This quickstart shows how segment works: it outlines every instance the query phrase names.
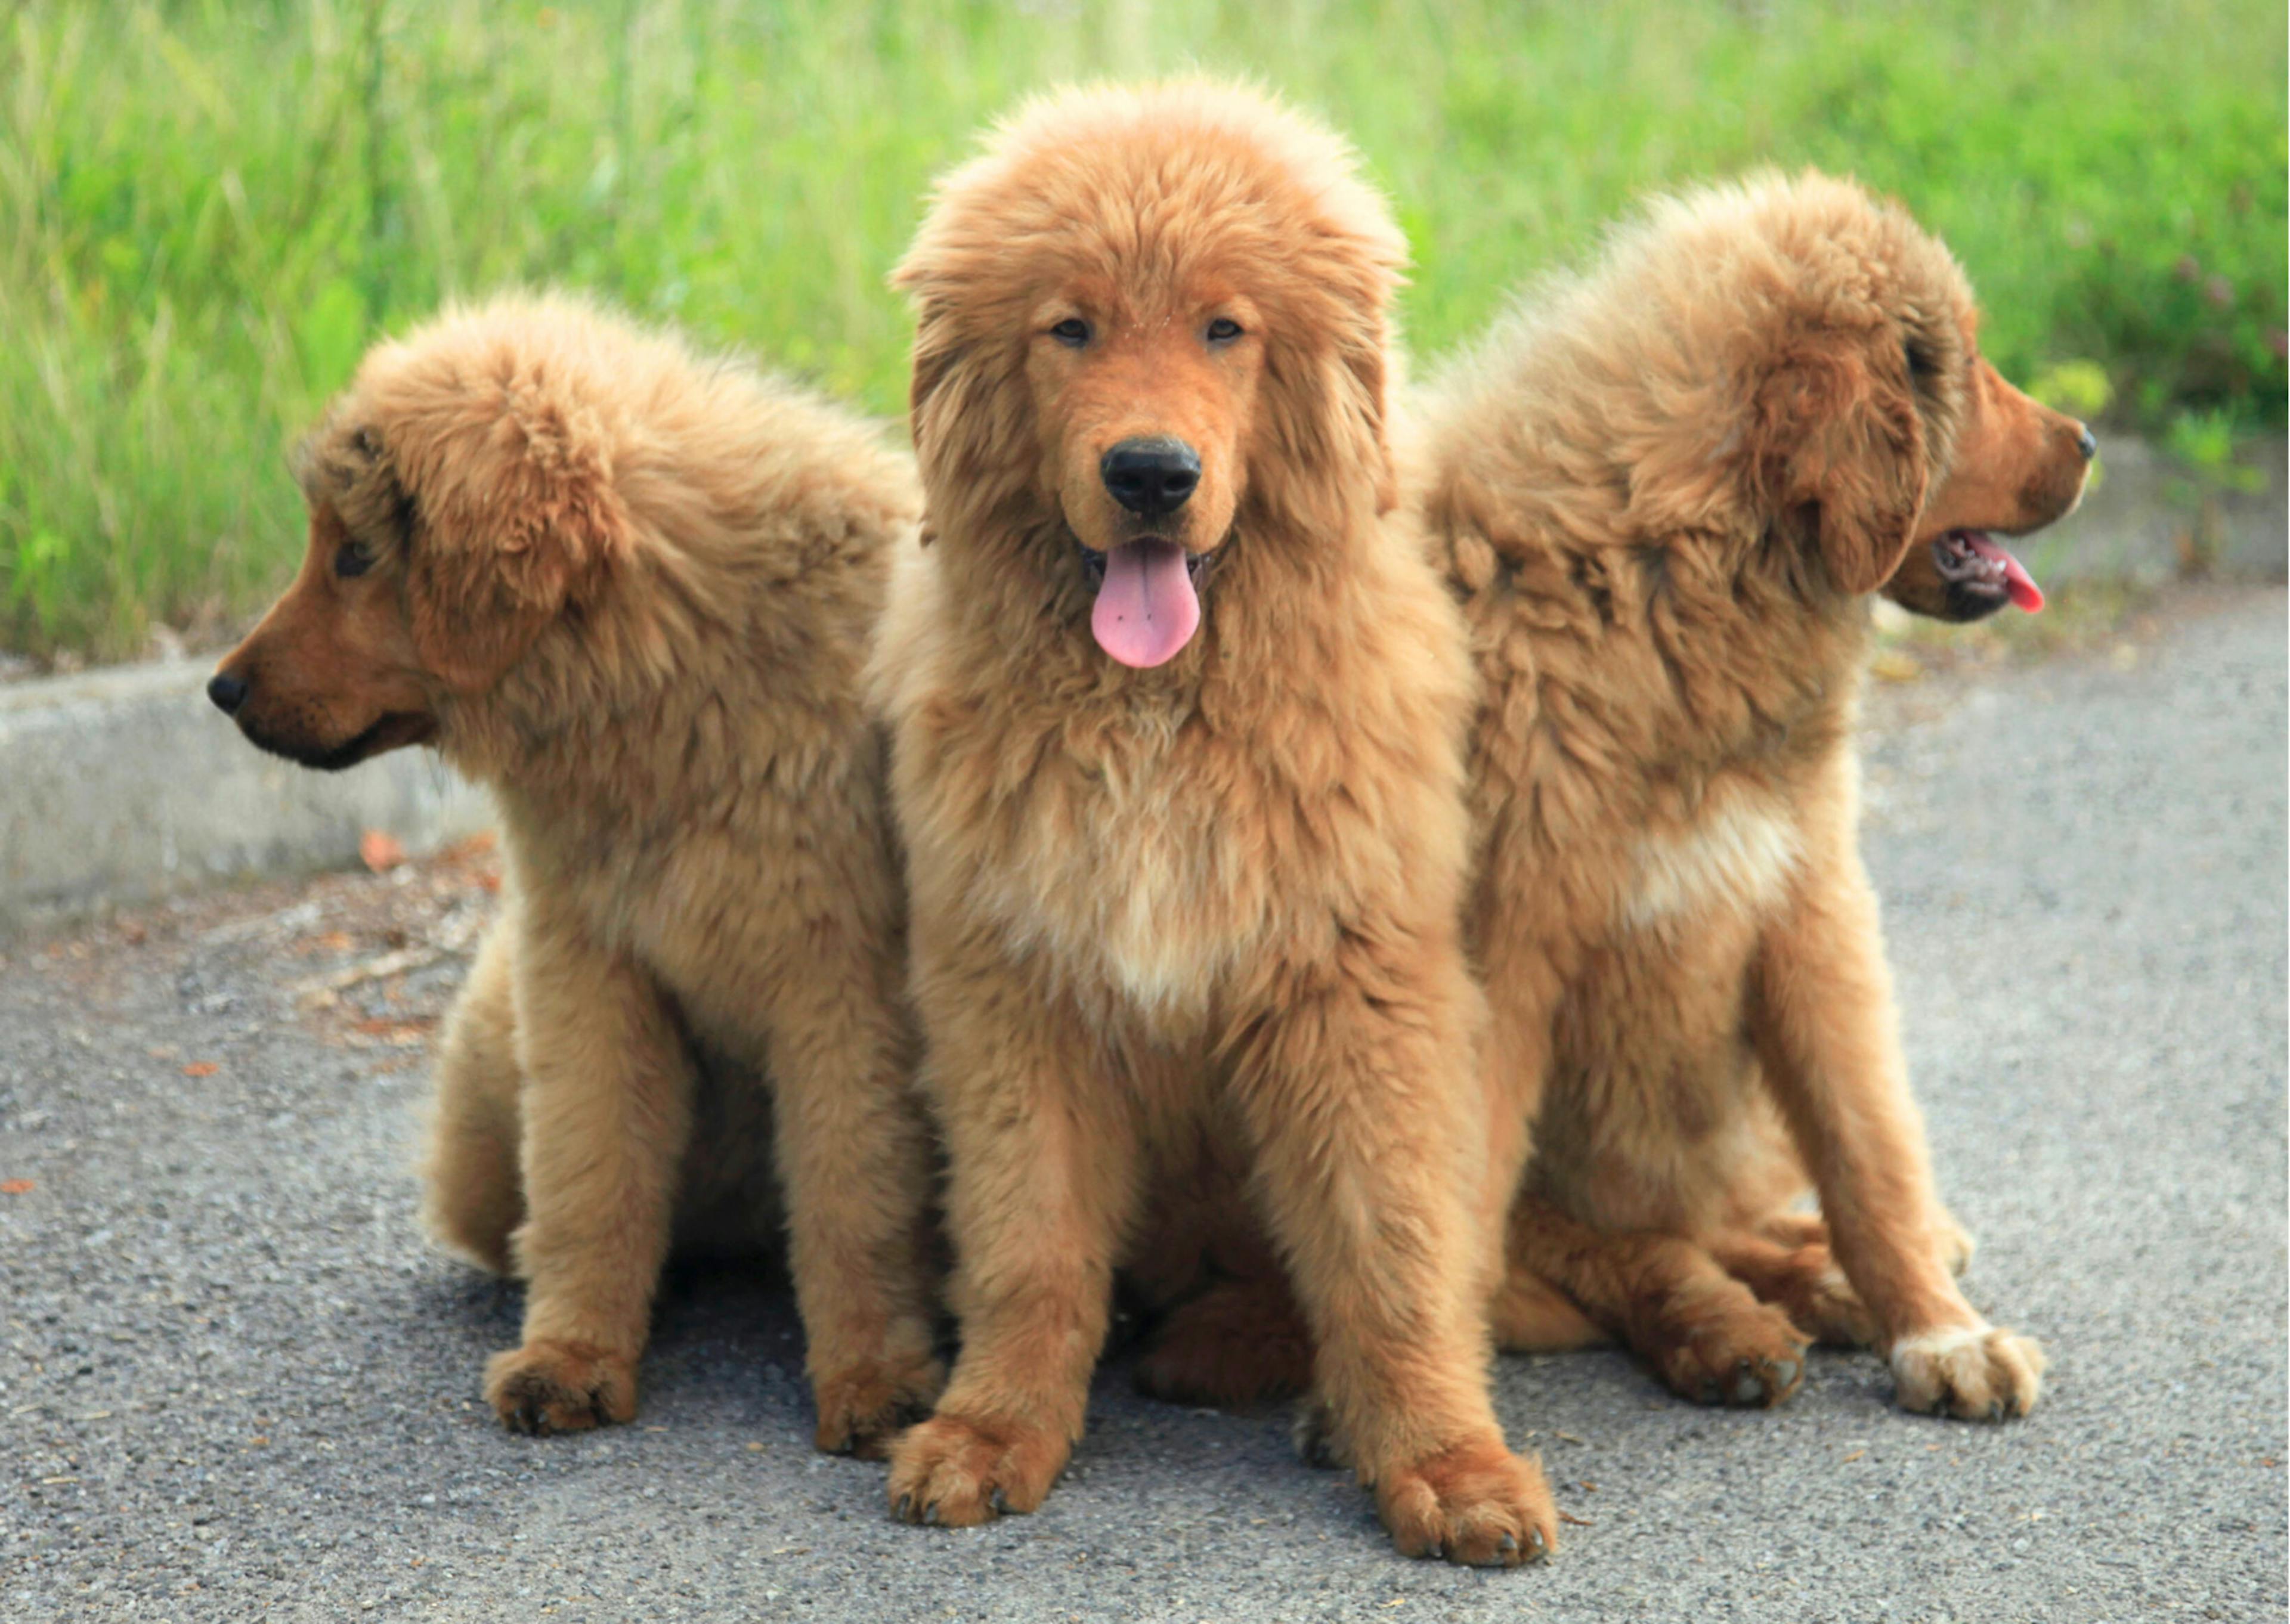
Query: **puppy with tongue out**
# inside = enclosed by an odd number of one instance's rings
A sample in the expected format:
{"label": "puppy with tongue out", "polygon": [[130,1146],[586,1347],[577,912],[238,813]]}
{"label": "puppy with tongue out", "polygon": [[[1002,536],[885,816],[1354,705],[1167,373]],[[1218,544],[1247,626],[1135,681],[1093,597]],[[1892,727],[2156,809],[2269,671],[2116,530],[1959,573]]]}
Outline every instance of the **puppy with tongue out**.
{"label": "puppy with tongue out", "polygon": [[897,280],[917,305],[912,420],[931,543],[904,554],[875,659],[910,873],[912,988],[927,1040],[921,1076],[945,1134],[963,1351],[939,1411],[899,1444],[887,1487],[894,1516],[947,1528],[1038,1508],[1079,1436],[1117,1273],[1141,1291],[1198,1289],[1200,1146],[1237,1168],[1321,1340],[1319,1400],[1333,1451],[1353,1465],[1403,1552],[1511,1567],[1552,1549],[1557,1514],[1540,1469],[1509,1452],[1488,1397],[1481,1306],[1496,1243],[1483,1189],[1508,1186],[1524,1143],[1482,1129],[1477,1044],[1486,1014],[1460,940],[1469,842],[1461,746],[1473,697],[1463,626],[1397,496],[1385,426],[1390,300],[1405,244],[1341,141],[1245,91],[1188,83],[1069,93],[1023,110],[941,186]]}

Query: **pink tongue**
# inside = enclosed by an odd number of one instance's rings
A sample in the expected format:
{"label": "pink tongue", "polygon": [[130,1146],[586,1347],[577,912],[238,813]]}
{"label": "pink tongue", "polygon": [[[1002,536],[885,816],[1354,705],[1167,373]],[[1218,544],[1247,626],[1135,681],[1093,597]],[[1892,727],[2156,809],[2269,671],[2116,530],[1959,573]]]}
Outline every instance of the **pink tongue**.
{"label": "pink tongue", "polygon": [[2032,614],[2040,612],[2045,606],[2046,597],[2033,578],[2010,552],[1982,535],[1974,533],[1968,537],[1973,549],[1982,557],[1991,562],[2000,562],[2005,569],[2007,592],[2013,603],[2021,610]]}
{"label": "pink tongue", "polygon": [[1093,632],[1103,651],[1123,664],[1140,668],[1157,667],[1173,657],[1189,641],[1199,623],[1199,606],[1181,548],[1165,540],[1146,540],[1118,546],[1107,556],[1104,578],[1096,598],[1092,619]]}

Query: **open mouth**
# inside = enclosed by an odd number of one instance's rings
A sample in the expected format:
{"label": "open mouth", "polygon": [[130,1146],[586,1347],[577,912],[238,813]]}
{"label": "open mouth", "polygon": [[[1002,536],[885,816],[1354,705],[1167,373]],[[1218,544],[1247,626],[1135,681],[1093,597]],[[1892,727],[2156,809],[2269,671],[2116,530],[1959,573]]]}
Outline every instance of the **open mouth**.
{"label": "open mouth", "polygon": [[1084,581],[1095,594],[1091,628],[1101,647],[1116,660],[1135,668],[1151,668],[1172,660],[1191,639],[1200,621],[1199,590],[1220,554],[1194,554],[1161,537],[1144,537],[1101,552],[1076,540]]}
{"label": "open mouth", "polygon": [[1962,529],[1948,531],[1931,544],[1936,568],[1942,578],[1957,588],[1990,596],[2006,597],[2022,611],[2034,614],[2045,607],[2045,596],[2032,577],[2013,555],[1985,532]]}

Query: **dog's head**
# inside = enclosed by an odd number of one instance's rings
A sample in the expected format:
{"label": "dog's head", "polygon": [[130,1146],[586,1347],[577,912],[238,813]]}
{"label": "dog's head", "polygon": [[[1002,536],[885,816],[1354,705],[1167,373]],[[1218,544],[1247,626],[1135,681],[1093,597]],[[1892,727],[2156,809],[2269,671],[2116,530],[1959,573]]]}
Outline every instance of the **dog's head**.
{"label": "dog's head", "polygon": [[209,695],[257,746],[314,768],[342,769],[391,748],[434,740],[456,708],[481,699],[514,667],[546,626],[583,601],[629,545],[629,525],[611,482],[607,444],[581,395],[566,385],[595,318],[576,305],[511,301],[473,313],[453,313],[403,341],[380,346],[296,457],[309,515],[308,547],[298,578],[210,681]]}
{"label": "dog's head", "polygon": [[2010,601],[2033,611],[2044,601],[2030,575],[1993,537],[2026,535],[2062,517],[2079,500],[2096,444],[2085,425],[2041,405],[2005,381],[1977,349],[1976,311],[1967,279],[1945,248],[1895,205],[1879,204],[1850,182],[1809,176],[1750,192],[1777,264],[1774,324],[1751,428],[1753,465],[1766,511],[1814,549],[1830,587],[1850,596],[1881,588],[1918,612],[1953,620],[1975,620]]}
{"label": "dog's head", "polygon": [[1967,325],[1968,365],[1962,416],[1948,474],[1920,518],[1915,540],[1883,588],[1886,596],[1919,614],[1958,623],[1980,620],[2010,603],[2030,613],[2041,609],[2045,597],[2027,569],[1996,537],[2028,535],[2068,515],[2080,500],[2097,444],[2086,426],[2040,404],[2009,384],[1977,350]]}
{"label": "dog's head", "polygon": [[1389,508],[1395,483],[1385,430],[1389,303],[1405,259],[1404,244],[1381,200],[1356,177],[1350,151],[1333,135],[1244,90],[1189,81],[1146,89],[1077,91],[1028,108],[998,132],[982,156],[946,177],[895,279],[917,309],[911,417],[935,535],[1003,570],[1048,573],[1062,613],[1086,612],[1099,644],[1123,665],[1155,667],[1178,655],[1200,624],[1202,588],[1223,548],[1340,532],[1342,512]]}

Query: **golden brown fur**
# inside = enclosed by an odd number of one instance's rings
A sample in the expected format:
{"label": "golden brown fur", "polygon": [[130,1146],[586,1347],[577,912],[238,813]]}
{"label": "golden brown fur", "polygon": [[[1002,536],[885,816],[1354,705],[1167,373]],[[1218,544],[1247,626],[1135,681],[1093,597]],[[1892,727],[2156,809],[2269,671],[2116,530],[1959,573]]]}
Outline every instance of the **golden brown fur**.
{"label": "golden brown fur", "polygon": [[424,740],[495,796],[511,882],[444,1039],[424,1179],[426,1216],[441,1241],[529,1283],[523,1346],[492,1361],[485,1392],[508,1425],[544,1431],[629,1419],[653,1288],[673,1236],[700,1244],[767,1241],[784,1209],[824,1448],[877,1450],[902,1416],[936,1395],[924,1212],[930,1188],[926,1130],[909,1088],[914,1041],[902,998],[902,906],[884,792],[881,738],[861,708],[861,671],[894,543],[913,534],[912,476],[865,426],[803,394],[563,300],[508,300],[449,315],[372,354],[303,454],[312,542],[300,579],[219,672],[216,693],[254,742],[313,765],[340,767],[391,745]]}
{"label": "golden brown fur", "polygon": [[[1460,624],[1411,527],[1392,508],[1384,430],[1388,304],[1404,249],[1338,141],[1245,92],[1183,83],[1140,92],[1080,92],[1029,108],[942,186],[898,278],[918,307],[913,417],[933,541],[894,591],[878,664],[895,740],[894,793],[912,859],[915,986],[928,1044],[923,1076],[947,1137],[963,1352],[936,1415],[897,1445],[889,1491],[901,1515],[955,1525],[1038,1506],[1077,1439],[1115,1270],[1177,1243],[1142,1193],[1166,1170],[1205,1160],[1242,1169],[1317,1337],[1319,1388],[1333,1442],[1357,1468],[1403,1551],[1513,1564],[1550,1547],[1554,1514],[1539,1471],[1505,1448],[1487,1397],[1483,1319],[1502,1188],[1479,1173],[1487,1108],[1477,1065],[1484,1012],[1457,932],[1468,845],[1460,752],[1470,689]],[[1218,556],[1199,631],[1165,663],[1132,670],[1095,643],[1086,548],[1109,556],[1141,532],[1096,476],[1109,448],[1141,436],[1181,436],[1199,449],[1200,486],[1160,532],[1194,558]]]}
{"label": "golden brown fur", "polygon": [[[1792,1389],[1802,1369],[1797,1329],[1889,1348],[1902,1403],[1966,1415],[2026,1412],[2043,1363],[2034,1343],[1989,1327],[1961,1297],[1902,1056],[1874,898],[1859,857],[1854,720],[1871,592],[1894,575],[1910,548],[1960,526],[2021,532],[2057,518],[2083,488],[2082,428],[2008,390],[1977,356],[1970,289],[1940,244],[1851,184],[1812,176],[1713,190],[1663,205],[1613,244],[1597,272],[1508,330],[1435,391],[1425,420],[1427,521],[1449,544],[1483,679],[1472,773],[1483,864],[1471,932],[1520,1108],[1539,1109],[1536,1153],[1512,1216],[1512,1265],[1559,1287],[1600,1326],[1624,1334],[1696,1396],[1770,1402]],[[1785,1211],[1811,1177],[1843,1279]],[[1541,1326],[1497,1316],[1500,1340],[1534,1347]],[[1728,1261],[1782,1303],[1769,1308],[1726,1274]]]}
{"label": "golden brown fur", "polygon": [[[1509,1276],[1493,1305],[1503,1346],[1548,1351],[1621,1335],[1691,1397],[1770,1404],[1795,1388],[1807,1336],[1888,1347],[1903,1404],[1968,1416],[2026,1412],[2043,1364],[2034,1342],[1988,1327],[1951,1279],[1970,1247],[1934,1196],[1922,1127],[1908,1090],[1874,898],[1857,852],[1857,764],[1852,742],[1871,592],[1952,529],[2031,530],[2059,517],[2081,493],[2089,442],[2079,426],[2010,390],[1974,350],[1974,306],[1962,274],[1938,243],[1851,184],[1810,176],[1712,190],[1657,206],[1579,281],[1557,284],[1429,390],[1412,428],[1407,487],[1464,603],[1482,687],[1470,766],[1480,863],[1468,932],[1489,995],[1507,1111],[1537,1117],[1535,1153],[1510,1219]],[[1277,1298],[1266,1292],[1253,1320],[1227,1300],[1181,1316],[1147,1365],[1149,1387],[1230,1400],[1299,1379],[1246,1351],[1278,1342]],[[1810,1181],[1827,1222],[1786,1210]]]}

